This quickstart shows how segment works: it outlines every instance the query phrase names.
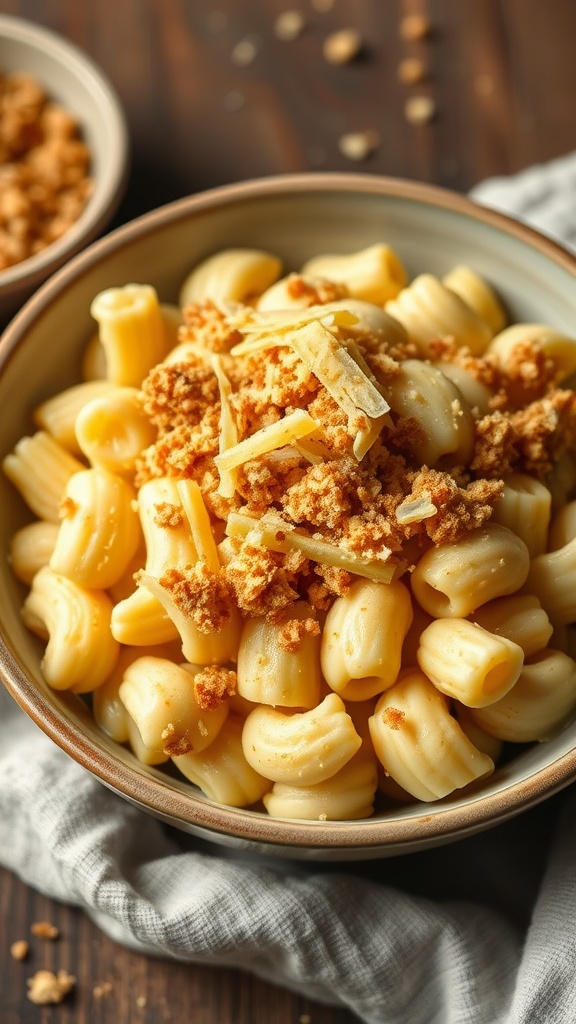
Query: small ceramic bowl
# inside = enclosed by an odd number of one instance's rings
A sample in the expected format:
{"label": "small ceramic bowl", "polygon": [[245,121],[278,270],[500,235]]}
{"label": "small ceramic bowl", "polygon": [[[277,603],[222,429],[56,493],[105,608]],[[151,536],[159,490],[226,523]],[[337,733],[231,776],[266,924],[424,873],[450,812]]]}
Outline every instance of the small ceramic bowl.
{"label": "small ceramic bowl", "polygon": [[33,76],[51,99],[71,113],[77,122],[83,138],[91,150],[90,174],[93,182],[93,191],[79,218],[61,237],[36,254],[0,272],[0,322],[4,324],[40,284],[74,255],[97,237],[111,221],[125,190],[129,161],[129,143],[127,126],[120,102],[110,83],[89,57],[69,41],[38,24],[3,15],[0,19],[0,73],[20,72]]}
{"label": "small ceramic bowl", "polygon": [[[362,175],[314,174],[278,177],[229,186],[179,201],[146,215],[97,241],[46,282],[8,326],[0,346],[0,457],[12,450],[19,437],[31,431],[30,412],[40,401],[78,379],[81,352],[95,330],[88,310],[94,296],[103,289],[132,282],[151,283],[164,303],[176,302],[182,280],[201,259],[218,250],[237,246],[259,247],[280,255],[287,270],[297,268],[318,252],[353,252],[383,239],[400,255],[410,276],[427,270],[441,277],[457,263],[470,265],[494,285],[514,320],[545,322],[570,334],[576,322],[576,260],[555,244],[502,215],[480,207],[465,198],[433,187]],[[26,713],[75,760],[123,797],[159,818],[194,835],[242,849],[310,859],[358,859],[402,853],[453,840],[499,823],[546,798],[576,778],[576,723],[546,742],[526,747],[482,782],[433,804],[414,802],[359,821],[277,820],[259,811],[231,808],[211,802],[192,785],[160,768],[147,768],[100,732],[81,698],[49,689],[41,677],[39,645],[23,626],[19,613],[24,593],[10,571],[6,555],[12,533],[28,516],[8,480],[0,478],[1,527],[0,600],[1,667],[4,684]]]}

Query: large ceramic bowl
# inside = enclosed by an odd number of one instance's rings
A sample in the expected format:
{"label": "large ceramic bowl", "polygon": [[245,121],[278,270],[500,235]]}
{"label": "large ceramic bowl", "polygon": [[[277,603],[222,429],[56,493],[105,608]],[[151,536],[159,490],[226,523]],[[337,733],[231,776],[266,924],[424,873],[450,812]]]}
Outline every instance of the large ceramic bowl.
{"label": "large ceramic bowl", "polygon": [[49,98],[71,113],[77,122],[83,138],[91,150],[92,193],[78,220],[57,240],[36,254],[0,272],[0,322],[6,323],[8,319],[42,282],[76,253],[97,237],[111,221],[124,192],[127,179],[129,152],[128,130],[120,102],[112,86],[103,73],[86,54],[68,40],[38,24],[3,15],[0,19],[0,74],[21,73],[35,77]]}
{"label": "large ceramic bowl", "polygon": [[[426,270],[441,276],[457,263],[468,263],[495,285],[513,320],[545,322],[570,334],[576,323],[576,260],[549,240],[499,214],[480,208],[465,198],[437,188],[361,175],[318,174],[279,177],[230,186],[179,201],[132,222],[93,244],[47,282],[12,321],[0,344],[1,457],[30,429],[30,411],[44,398],[78,379],[80,354],[95,329],[88,310],[94,295],[102,289],[131,282],[151,282],[164,302],[175,302],[184,276],[205,256],[230,246],[259,247],[280,254],[287,269],[296,268],[317,252],[351,252],[383,239],[400,254],[410,275]],[[27,714],[78,763],[132,803],[189,833],[231,846],[303,858],[350,859],[397,854],[460,838],[505,820],[553,794],[576,777],[576,723],[546,742],[525,747],[483,783],[434,803],[411,803],[370,819],[355,821],[276,820],[258,811],[228,808],[210,801],[184,779],[175,779],[160,768],[144,768],[130,753],[106,738],[96,727],[81,698],[49,690],[41,676],[39,646],[21,624],[22,591],[7,565],[6,553],[12,532],[24,521],[25,511],[11,486],[3,477],[0,481],[1,533],[0,597],[1,667],[4,684]]]}

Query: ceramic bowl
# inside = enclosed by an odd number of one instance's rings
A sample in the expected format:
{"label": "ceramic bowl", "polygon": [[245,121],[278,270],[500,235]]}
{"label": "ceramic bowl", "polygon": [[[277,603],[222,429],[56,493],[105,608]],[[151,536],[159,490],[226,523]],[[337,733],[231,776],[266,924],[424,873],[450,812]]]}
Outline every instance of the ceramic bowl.
{"label": "ceramic bowl", "polygon": [[73,114],[91,151],[92,160],[90,173],[93,181],[93,191],[81,215],[63,236],[38,253],[0,272],[0,322],[4,323],[48,276],[97,237],[111,221],[125,190],[129,161],[129,143],[127,126],[120,102],[113,88],[102,72],[87,55],[69,41],[38,24],[4,15],[0,18],[0,73],[22,72],[33,76],[51,99]]}
{"label": "ceramic bowl", "polygon": [[[457,263],[467,263],[494,284],[513,319],[546,322],[570,334],[576,322],[576,260],[557,245],[518,223],[439,188],[363,175],[313,174],[271,178],[225,187],[176,202],[144,216],[97,241],[44,284],[8,326],[0,346],[1,457],[31,428],[30,411],[43,399],[78,379],[80,355],[94,328],[88,309],[95,294],[105,288],[136,281],[154,284],[163,302],[176,302],[181,282],[192,267],[209,254],[230,246],[255,246],[280,254],[287,269],[296,268],[317,252],[351,252],[383,239],[401,255],[410,276],[425,270],[441,276]],[[484,782],[433,804],[412,803],[366,820],[339,822],[276,820],[258,811],[227,808],[210,801],[184,779],[175,779],[160,768],[146,768],[97,729],[81,698],[49,690],[41,676],[39,646],[21,624],[20,609],[23,595],[7,564],[6,553],[12,533],[27,516],[10,483],[0,478],[1,535],[0,601],[1,665],[5,685],[24,711],[68,754],[113,790],[153,815],[196,836],[238,848],[307,859],[358,859],[398,854],[457,839],[500,822],[543,800],[576,778],[576,723],[545,743],[525,747]]]}

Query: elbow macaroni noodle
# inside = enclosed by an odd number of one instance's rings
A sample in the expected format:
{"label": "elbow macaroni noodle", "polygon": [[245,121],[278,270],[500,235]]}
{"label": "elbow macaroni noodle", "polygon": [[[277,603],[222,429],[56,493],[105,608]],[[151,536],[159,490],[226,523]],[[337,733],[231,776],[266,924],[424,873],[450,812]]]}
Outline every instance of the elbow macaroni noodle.
{"label": "elbow macaroni noodle", "polygon": [[[278,522],[272,490],[267,514],[259,519],[244,512],[237,498],[248,485],[266,492],[274,473],[284,474],[293,502],[303,501],[293,467],[303,464],[321,483],[323,466],[339,439],[308,409],[287,401],[280,416],[272,391],[269,415],[253,427],[236,394],[232,358],[293,349],[286,385],[306,389],[314,376],[343,413],[341,432],[356,435],[351,458],[361,465],[388,426],[402,423],[412,464],[457,480],[472,467],[480,423],[497,409],[497,384],[476,372],[474,360],[484,356],[493,373],[514,374],[519,352],[536,350],[557,384],[576,372],[576,341],[543,324],[510,324],[495,291],[472,267],[455,266],[440,279],[425,273],[410,281],[398,254],[384,243],[350,254],[321,254],[287,276],[275,254],[250,248],[219,251],[195,267],[181,285],[179,307],[161,304],[152,286],[134,283],[100,292],[90,308],[99,328],[84,352],[83,381],[38,405],[31,416],[37,432],[20,440],[2,466],[34,518],[14,534],[9,555],[14,574],[27,589],[22,612],[24,624],[45,642],[42,671],[49,687],[84,694],[101,729],[146,765],[172,764],[210,799],[229,806],[263,808],[274,817],[326,821],[364,818],[399,800],[435,801],[492,774],[507,743],[543,742],[576,714],[576,664],[568,652],[567,626],[576,622],[576,469],[570,453],[560,451],[546,475],[503,467],[499,497],[479,524],[435,540],[420,529],[438,514],[436,494],[424,489],[396,502],[393,526],[406,532],[402,558],[329,539],[333,500],[329,494],[308,532]],[[156,449],[163,407],[152,410],[143,385],[148,374],[166,374],[183,396],[167,436],[197,414],[185,367],[194,366],[219,418],[219,444],[202,452],[207,483]],[[251,597],[268,594],[270,614],[253,613],[236,598],[238,551],[263,549],[268,559],[253,576]],[[214,308],[232,324],[232,344],[207,347],[186,332],[186,306],[201,321]],[[276,602],[277,564],[308,572],[309,593],[318,592],[316,607],[295,590],[289,609]],[[202,620],[207,592],[213,609],[228,609],[215,626]],[[397,366],[368,357],[379,350],[401,352]],[[451,345],[466,358],[446,358],[438,343]],[[140,469],[155,451],[158,460],[144,479]]]}

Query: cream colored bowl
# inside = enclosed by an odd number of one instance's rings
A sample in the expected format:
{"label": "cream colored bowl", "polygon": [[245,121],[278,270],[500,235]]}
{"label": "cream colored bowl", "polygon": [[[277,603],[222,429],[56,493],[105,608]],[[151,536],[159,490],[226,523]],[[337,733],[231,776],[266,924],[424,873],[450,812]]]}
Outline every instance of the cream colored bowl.
{"label": "cream colored bowl", "polygon": [[[44,398],[78,379],[80,352],[94,331],[88,308],[94,295],[104,288],[132,282],[153,283],[164,302],[175,301],[183,278],[200,259],[227,246],[256,246],[278,253],[289,270],[320,251],[351,252],[383,239],[399,252],[411,276],[422,270],[442,275],[456,263],[468,263],[494,284],[514,319],[545,322],[573,334],[576,322],[576,260],[553,243],[501,215],[479,208],[463,197],[432,187],[361,175],[314,174],[273,178],[226,187],[173,203],[115,231],[79,255],[42,287],[9,326],[0,345],[0,457],[10,451],[20,436],[30,430],[29,411]],[[434,804],[414,803],[374,818],[350,822],[278,821],[256,811],[231,809],[211,802],[191,785],[160,770],[147,768],[99,732],[80,698],[50,691],[41,678],[39,646],[23,627],[19,612],[22,594],[5,559],[11,533],[25,519],[25,510],[4,478],[0,482],[2,566],[0,572],[1,669],[5,685],[24,710],[66,752],[108,786],[138,806],[187,832],[231,846],[303,858],[348,859],[398,854],[459,838],[497,823],[543,800],[576,777],[576,724],[547,742],[524,749],[483,783]]]}
{"label": "cream colored bowl", "polygon": [[0,322],[5,322],[43,281],[81,249],[94,240],[111,221],[125,190],[129,161],[129,142],[127,126],[120,102],[109,81],[89,57],[69,41],[38,24],[7,16],[0,16],[0,73],[24,72],[36,78],[48,96],[74,115],[92,154],[91,176],[93,180],[93,191],[80,217],[62,237],[37,254],[0,272]]}

